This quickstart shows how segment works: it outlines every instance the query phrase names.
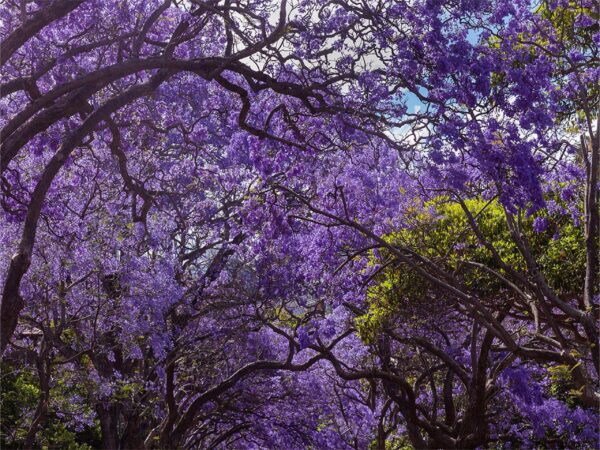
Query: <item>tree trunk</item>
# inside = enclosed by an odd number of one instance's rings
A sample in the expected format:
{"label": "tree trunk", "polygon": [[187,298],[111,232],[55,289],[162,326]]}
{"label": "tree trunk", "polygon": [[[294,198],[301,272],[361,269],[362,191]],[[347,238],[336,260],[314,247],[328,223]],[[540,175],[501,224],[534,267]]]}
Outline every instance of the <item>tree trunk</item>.
{"label": "tree trunk", "polygon": [[100,422],[101,428],[102,450],[120,450],[118,430],[120,411],[118,406],[114,405],[108,405],[98,404],[96,409]]}

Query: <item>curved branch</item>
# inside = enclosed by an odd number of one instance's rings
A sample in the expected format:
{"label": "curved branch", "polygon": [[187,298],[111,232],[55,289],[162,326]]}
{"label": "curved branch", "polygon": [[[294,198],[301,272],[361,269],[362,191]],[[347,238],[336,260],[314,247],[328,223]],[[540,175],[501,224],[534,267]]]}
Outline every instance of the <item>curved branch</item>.
{"label": "curved branch", "polygon": [[84,0],[55,0],[55,1],[36,12],[31,19],[24,23],[13,31],[10,35],[0,42],[0,67],[4,65],[18,49],[37,33],[52,22],[65,16],[82,4]]}

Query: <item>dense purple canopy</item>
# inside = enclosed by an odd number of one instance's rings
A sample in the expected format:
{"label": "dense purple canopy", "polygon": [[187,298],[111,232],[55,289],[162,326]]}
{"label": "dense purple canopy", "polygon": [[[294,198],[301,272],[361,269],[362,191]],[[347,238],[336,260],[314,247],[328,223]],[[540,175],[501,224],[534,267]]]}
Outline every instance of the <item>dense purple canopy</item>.
{"label": "dense purple canopy", "polygon": [[7,0],[0,11],[1,117],[0,240],[2,388],[0,445],[9,448],[272,448],[301,449],[512,448],[593,448],[599,445],[600,370],[599,313],[600,4],[591,0],[455,0],[388,0],[382,1],[286,0]]}

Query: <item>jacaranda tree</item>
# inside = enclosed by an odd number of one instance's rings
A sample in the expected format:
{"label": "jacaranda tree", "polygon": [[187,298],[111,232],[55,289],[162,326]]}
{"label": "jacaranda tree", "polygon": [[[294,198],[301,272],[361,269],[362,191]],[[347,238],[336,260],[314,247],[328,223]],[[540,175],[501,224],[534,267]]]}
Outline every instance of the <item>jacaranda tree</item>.
{"label": "jacaranda tree", "polygon": [[206,449],[217,448],[313,449],[594,448],[599,445],[600,369],[599,312],[600,4],[593,0],[185,0],[6,0],[1,6],[0,165],[1,392],[0,445],[4,448]]}

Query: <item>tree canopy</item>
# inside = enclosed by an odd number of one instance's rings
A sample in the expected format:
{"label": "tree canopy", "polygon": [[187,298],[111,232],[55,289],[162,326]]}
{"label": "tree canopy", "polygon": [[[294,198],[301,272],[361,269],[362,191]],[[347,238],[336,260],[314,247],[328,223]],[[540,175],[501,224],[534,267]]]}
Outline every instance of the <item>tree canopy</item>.
{"label": "tree canopy", "polygon": [[0,274],[2,293],[0,311],[0,448],[146,449],[339,449],[594,448],[599,445],[600,365],[599,179],[600,173],[600,3],[593,0],[185,0],[5,0],[0,10]]}

